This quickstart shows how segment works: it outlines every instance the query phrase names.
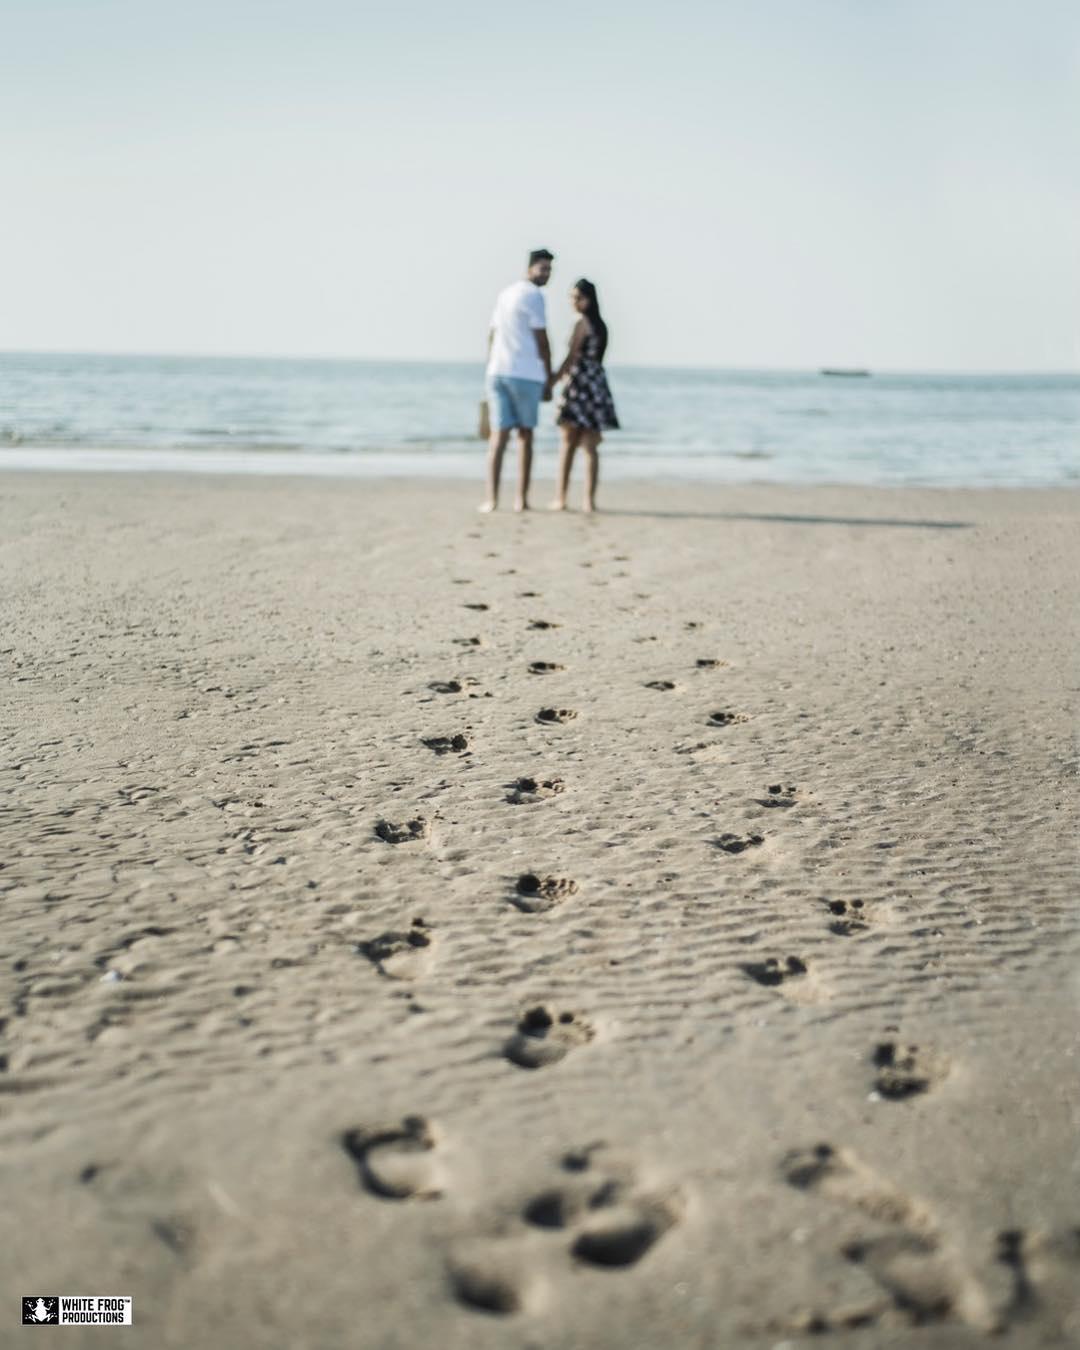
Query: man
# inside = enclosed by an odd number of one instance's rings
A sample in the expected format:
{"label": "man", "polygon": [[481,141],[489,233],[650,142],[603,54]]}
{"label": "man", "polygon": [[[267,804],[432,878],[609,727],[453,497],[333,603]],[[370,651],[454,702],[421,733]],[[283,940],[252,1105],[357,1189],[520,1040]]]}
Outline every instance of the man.
{"label": "man", "polygon": [[514,509],[520,512],[528,509],[534,429],[537,423],[540,403],[551,399],[553,382],[550,346],[546,328],[546,310],[541,288],[550,280],[554,255],[544,248],[530,253],[526,278],[507,287],[498,295],[491,323],[486,380],[491,429],[487,471],[487,498],[479,509],[486,513],[496,510],[503,457],[512,429],[517,429],[520,448],[518,492]]}

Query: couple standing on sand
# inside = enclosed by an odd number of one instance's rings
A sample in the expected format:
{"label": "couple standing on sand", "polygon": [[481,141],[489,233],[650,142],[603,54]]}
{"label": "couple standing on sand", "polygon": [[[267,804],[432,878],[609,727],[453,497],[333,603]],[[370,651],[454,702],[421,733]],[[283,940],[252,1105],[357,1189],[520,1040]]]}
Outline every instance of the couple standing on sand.
{"label": "couple standing on sand", "polygon": [[491,323],[486,381],[490,431],[486,499],[479,509],[484,512],[496,510],[503,456],[512,430],[517,428],[520,447],[519,477],[515,511],[527,511],[534,433],[541,403],[552,400],[555,383],[566,380],[556,412],[561,438],[556,495],[550,509],[564,511],[571,468],[576,450],[581,446],[587,459],[583,511],[594,512],[599,459],[598,450],[603,431],[619,426],[603,366],[608,337],[593,283],[582,277],[570,292],[571,303],[580,317],[572,333],[567,357],[556,371],[552,367],[543,288],[549,282],[554,257],[546,248],[531,252],[526,277],[505,288],[497,299]]}

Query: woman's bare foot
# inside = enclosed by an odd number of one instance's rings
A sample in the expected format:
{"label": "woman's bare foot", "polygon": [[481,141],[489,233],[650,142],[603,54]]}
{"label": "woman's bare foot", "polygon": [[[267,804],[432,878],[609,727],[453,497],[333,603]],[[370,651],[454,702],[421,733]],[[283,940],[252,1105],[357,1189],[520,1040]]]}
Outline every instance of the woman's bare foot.
{"label": "woman's bare foot", "polygon": [[478,506],[477,510],[482,513],[490,513],[496,510],[497,504],[494,500],[487,500]]}
{"label": "woman's bare foot", "polygon": [[529,507],[527,502],[519,499],[514,503],[514,511],[518,513],[527,511]]}
{"label": "woman's bare foot", "polygon": [[596,512],[595,503],[590,500],[583,502],[582,511],[586,514],[592,514]]}
{"label": "woman's bare foot", "polygon": [[562,511],[566,509],[566,504],[565,500],[556,498],[549,505],[548,509],[551,511]]}

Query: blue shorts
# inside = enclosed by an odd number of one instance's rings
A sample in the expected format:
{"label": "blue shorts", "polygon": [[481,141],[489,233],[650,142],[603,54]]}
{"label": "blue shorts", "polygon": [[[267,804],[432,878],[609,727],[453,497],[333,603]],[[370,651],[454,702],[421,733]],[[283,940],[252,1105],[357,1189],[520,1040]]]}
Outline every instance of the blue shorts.
{"label": "blue shorts", "polygon": [[487,378],[487,391],[490,424],[493,430],[516,428],[531,429],[536,427],[544,386],[542,382],[515,377],[494,375]]}

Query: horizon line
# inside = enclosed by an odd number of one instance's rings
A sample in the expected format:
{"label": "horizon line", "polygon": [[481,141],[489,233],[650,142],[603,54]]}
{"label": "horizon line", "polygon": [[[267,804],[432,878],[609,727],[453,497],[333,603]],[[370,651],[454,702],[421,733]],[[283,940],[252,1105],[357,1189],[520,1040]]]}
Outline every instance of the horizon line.
{"label": "horizon line", "polygon": [[[38,356],[143,359],[295,362],[383,365],[437,365],[473,367],[484,365],[484,358],[471,359],[436,357],[380,357],[334,354],[309,354],[301,355],[282,353],[232,352],[87,350],[60,348],[0,348],[0,357]],[[696,373],[794,374],[821,374],[827,371],[864,371],[868,374],[968,376],[984,375],[1015,376],[1061,376],[1080,375],[1080,366],[1072,369],[1035,367],[917,367],[842,365],[824,363],[812,366],[720,365],[687,365],[676,363],[612,362],[611,369],[640,370],[666,370]]]}

